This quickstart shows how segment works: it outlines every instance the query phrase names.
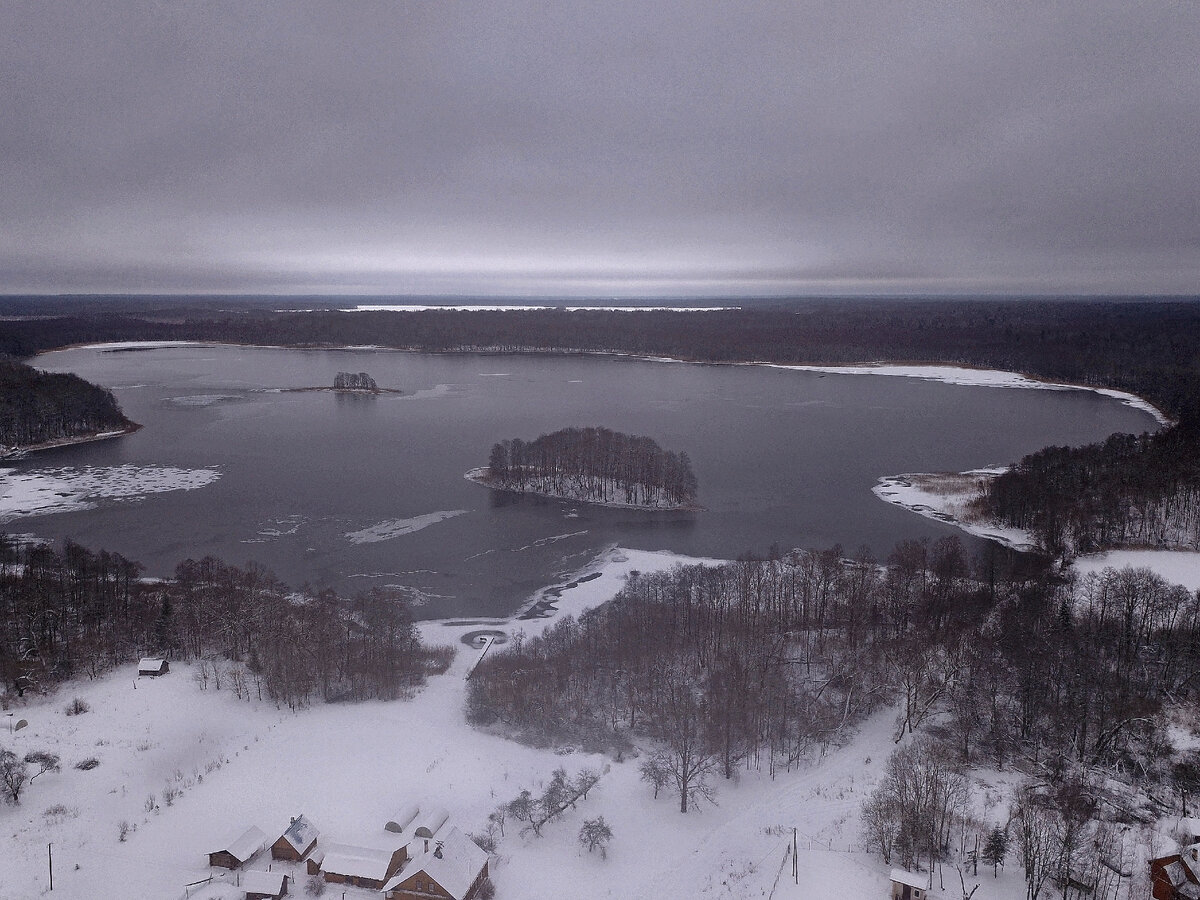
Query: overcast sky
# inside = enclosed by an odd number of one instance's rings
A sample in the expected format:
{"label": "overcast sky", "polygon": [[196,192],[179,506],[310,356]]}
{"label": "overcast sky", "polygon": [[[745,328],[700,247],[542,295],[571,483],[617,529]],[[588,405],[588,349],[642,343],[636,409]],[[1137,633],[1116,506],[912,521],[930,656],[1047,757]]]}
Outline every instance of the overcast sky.
{"label": "overcast sky", "polygon": [[953,292],[1200,293],[1200,0],[1085,2],[693,0],[439,0],[435,2],[79,2],[0,2],[0,292],[333,292],[615,296]]}

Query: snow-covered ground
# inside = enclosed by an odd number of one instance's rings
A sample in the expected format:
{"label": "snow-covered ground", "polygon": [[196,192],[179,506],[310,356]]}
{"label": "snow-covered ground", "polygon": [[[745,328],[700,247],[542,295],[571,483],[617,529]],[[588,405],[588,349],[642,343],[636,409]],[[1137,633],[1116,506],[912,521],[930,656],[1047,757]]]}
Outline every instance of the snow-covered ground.
{"label": "snow-covered ground", "polygon": [[[668,793],[655,800],[638,776],[637,761],[533,749],[469,728],[463,719],[464,676],[480,654],[461,640],[484,622],[421,622],[425,639],[457,648],[453,665],[408,701],[321,705],[295,713],[258,701],[237,700],[229,688],[200,690],[190,665],[176,664],[164,678],[136,680],[131,665],[101,679],[68,684],[55,696],[12,711],[30,725],[14,733],[0,732],[0,745],[22,754],[39,748],[62,755],[63,770],[34,780],[17,806],[0,804],[0,899],[23,900],[47,894],[47,844],[53,844],[55,897],[100,900],[184,897],[184,885],[209,875],[205,854],[255,824],[273,839],[301,812],[310,818],[330,841],[376,844],[388,839],[382,827],[407,802],[445,805],[453,823],[467,831],[482,831],[488,812],[526,788],[537,791],[560,764],[573,774],[585,765],[607,771],[588,798],[537,837],[521,837],[510,822],[492,873],[500,898],[732,898],[771,897],[840,900],[886,896],[888,867],[875,855],[857,851],[859,808],[893,748],[894,711],[886,711],[867,722],[850,744],[801,770],[776,776],[747,770],[736,782],[718,784],[718,803],[683,816]],[[614,595],[630,571],[661,569],[687,560],[668,554],[612,549],[557,599],[560,613],[579,612]],[[615,832],[606,859],[582,849],[575,839],[583,819],[603,815]],[[996,879],[981,874],[975,900],[1014,900],[1024,895],[1019,868]],[[535,633],[554,619],[490,623],[495,631]],[[794,884],[786,854],[794,826],[798,833],[800,885]],[[67,717],[63,709],[73,696],[83,698],[91,712]],[[346,898],[378,898],[378,893],[345,887]],[[74,767],[89,756],[100,762],[88,772]],[[125,842],[118,840],[122,820],[131,826]],[[168,805],[166,787],[182,792]],[[209,896],[236,896],[223,887]],[[947,871],[947,889],[958,879]]]}
{"label": "snow-covered ground", "polygon": [[117,499],[131,501],[152,493],[200,488],[216,480],[221,475],[215,468],[185,469],[168,466],[146,466],[122,465],[110,467],[69,467],[17,470],[0,468],[0,522],[6,522],[18,517],[88,509],[101,500]]}
{"label": "snow-covered ground", "polygon": [[1127,567],[1148,568],[1169,582],[1182,585],[1192,591],[1200,590],[1200,552],[1180,550],[1117,550],[1077,557],[1073,562],[1074,570],[1081,576],[1108,568],[1122,569]]}

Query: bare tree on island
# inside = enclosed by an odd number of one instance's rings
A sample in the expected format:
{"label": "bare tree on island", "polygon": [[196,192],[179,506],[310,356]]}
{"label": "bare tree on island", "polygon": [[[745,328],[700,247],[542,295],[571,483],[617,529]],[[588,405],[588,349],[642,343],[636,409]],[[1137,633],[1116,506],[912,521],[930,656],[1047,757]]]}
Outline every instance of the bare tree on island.
{"label": "bare tree on island", "polygon": [[368,374],[364,372],[356,373],[338,372],[335,377],[334,384],[334,390],[359,391],[365,391],[378,392],[378,386],[374,379]]}
{"label": "bare tree on island", "polygon": [[529,442],[513,439],[500,442],[491,447],[486,481],[493,486],[518,491],[530,491],[598,503],[619,503],[636,506],[679,507],[694,504],[698,483],[687,454],[664,450],[650,437],[628,435],[605,428],[566,428]]}

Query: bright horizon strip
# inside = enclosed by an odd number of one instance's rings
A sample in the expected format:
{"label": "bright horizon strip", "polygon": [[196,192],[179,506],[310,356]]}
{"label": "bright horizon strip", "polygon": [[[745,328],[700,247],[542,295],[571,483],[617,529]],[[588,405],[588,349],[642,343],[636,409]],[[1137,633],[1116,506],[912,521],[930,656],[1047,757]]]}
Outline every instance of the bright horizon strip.
{"label": "bright horizon strip", "polygon": [[434,304],[418,305],[379,305],[361,304],[351,308],[345,308],[340,311],[347,312],[418,312],[436,310],[459,311],[526,311],[563,310],[570,312],[589,311],[631,312],[650,311],[695,312],[741,310],[739,306],[703,307],[647,306],[571,306],[537,305]]}

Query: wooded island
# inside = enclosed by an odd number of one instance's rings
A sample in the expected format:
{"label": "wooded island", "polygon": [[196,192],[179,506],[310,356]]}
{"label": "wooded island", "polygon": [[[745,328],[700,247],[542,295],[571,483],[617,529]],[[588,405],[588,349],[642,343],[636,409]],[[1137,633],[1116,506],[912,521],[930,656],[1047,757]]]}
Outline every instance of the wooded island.
{"label": "wooded island", "polygon": [[694,504],[698,485],[687,454],[664,450],[651,438],[626,434],[599,427],[563,429],[528,442],[515,438],[494,444],[487,468],[474,471],[467,476],[487,487],[539,494],[601,504],[655,508],[683,508]]}

